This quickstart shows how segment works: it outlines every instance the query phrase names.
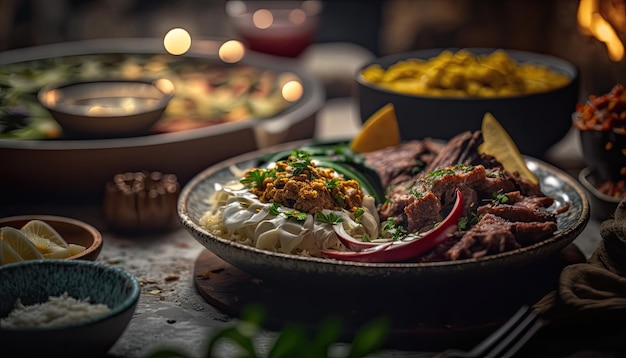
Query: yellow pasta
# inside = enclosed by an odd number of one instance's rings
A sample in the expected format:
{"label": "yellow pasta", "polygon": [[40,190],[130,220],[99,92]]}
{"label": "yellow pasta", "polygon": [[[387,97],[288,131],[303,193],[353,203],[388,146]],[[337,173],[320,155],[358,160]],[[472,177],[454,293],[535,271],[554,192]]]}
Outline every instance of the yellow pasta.
{"label": "yellow pasta", "polygon": [[361,75],[363,80],[389,90],[407,94],[444,97],[507,97],[547,91],[563,87],[571,81],[567,75],[555,71],[545,66],[531,63],[518,63],[508,55],[506,51],[499,49],[489,54],[481,55],[476,55],[464,49],[454,53],[446,49],[437,56],[427,60],[414,58],[400,61],[386,69],[378,65],[371,65],[362,70]]}

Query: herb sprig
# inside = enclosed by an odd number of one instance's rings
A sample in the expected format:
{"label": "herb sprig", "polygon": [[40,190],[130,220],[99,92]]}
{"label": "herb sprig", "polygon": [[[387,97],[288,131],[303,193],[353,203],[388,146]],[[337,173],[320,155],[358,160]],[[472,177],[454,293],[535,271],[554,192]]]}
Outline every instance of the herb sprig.
{"label": "herb sprig", "polygon": [[266,178],[276,178],[276,171],[272,169],[266,169],[268,170],[260,169],[256,169],[249,171],[245,174],[244,178],[240,179],[240,183],[247,185],[254,185],[258,187],[262,185]]}

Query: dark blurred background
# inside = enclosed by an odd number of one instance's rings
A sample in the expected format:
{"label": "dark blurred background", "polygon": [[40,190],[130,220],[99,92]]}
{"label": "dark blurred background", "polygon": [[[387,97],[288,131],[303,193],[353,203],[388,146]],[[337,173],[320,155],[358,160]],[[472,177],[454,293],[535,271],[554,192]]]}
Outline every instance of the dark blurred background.
{"label": "dark blurred background", "polygon": [[[606,43],[582,26],[577,17],[580,5],[589,5],[594,14],[606,22],[615,33],[615,41],[623,44],[626,32],[626,0],[381,0],[377,1],[324,1],[321,24],[315,38],[317,42],[350,42],[361,46],[378,56],[425,48],[440,47],[493,47],[526,50],[558,56],[569,60],[580,68],[582,81],[581,98],[590,93],[606,92],[616,83],[626,83],[626,63],[624,59],[609,59]],[[51,2],[44,0],[0,0],[0,51],[50,43],[98,38],[133,37],[161,37],[172,27],[184,27],[195,37],[233,37],[224,9],[225,0],[59,0]]]}

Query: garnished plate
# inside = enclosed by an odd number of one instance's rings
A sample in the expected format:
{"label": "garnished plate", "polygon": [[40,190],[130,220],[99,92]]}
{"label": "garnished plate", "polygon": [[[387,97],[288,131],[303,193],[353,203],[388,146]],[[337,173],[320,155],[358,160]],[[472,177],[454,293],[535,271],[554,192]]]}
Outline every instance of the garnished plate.
{"label": "garnished plate", "polygon": [[488,256],[480,259],[467,259],[452,261],[420,263],[371,263],[339,261],[324,258],[306,257],[261,250],[212,235],[201,226],[200,219],[210,208],[209,198],[215,193],[215,184],[236,180],[242,171],[259,166],[263,157],[269,153],[309,146],[310,141],[283,145],[239,156],[212,166],[201,172],[184,187],[179,198],[178,212],[181,223],[201,244],[221,258],[234,266],[268,282],[301,282],[327,284],[348,283],[352,285],[364,285],[383,284],[387,286],[421,285],[437,283],[454,282],[470,278],[474,280],[524,270],[524,266],[541,262],[555,255],[573,241],[584,229],[589,219],[589,203],[583,189],[577,181],[561,170],[540,160],[530,157],[525,157],[527,165],[538,178],[543,193],[556,199],[551,210],[569,206],[568,210],[558,216],[556,233],[546,240],[518,249]]}

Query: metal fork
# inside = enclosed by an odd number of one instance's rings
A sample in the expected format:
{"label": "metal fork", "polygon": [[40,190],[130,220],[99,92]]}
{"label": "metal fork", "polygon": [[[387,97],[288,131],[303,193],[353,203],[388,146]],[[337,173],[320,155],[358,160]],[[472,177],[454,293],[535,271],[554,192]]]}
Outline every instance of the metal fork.
{"label": "metal fork", "polygon": [[505,323],[483,341],[469,351],[463,351],[455,349],[450,349],[437,354],[432,358],[498,358],[513,357],[541,327],[542,323],[540,319],[536,316],[528,306],[523,306]]}

